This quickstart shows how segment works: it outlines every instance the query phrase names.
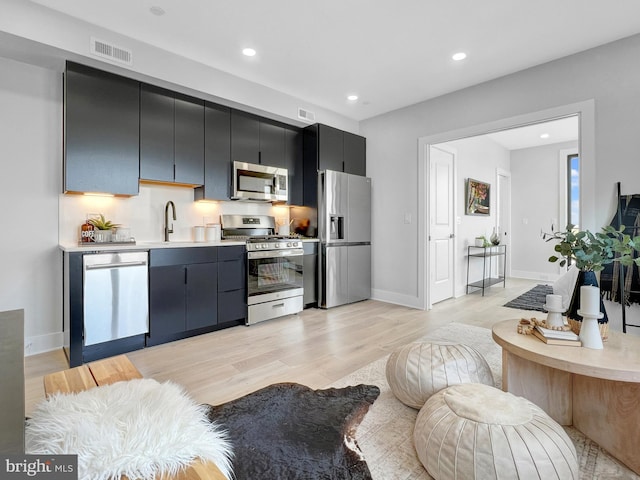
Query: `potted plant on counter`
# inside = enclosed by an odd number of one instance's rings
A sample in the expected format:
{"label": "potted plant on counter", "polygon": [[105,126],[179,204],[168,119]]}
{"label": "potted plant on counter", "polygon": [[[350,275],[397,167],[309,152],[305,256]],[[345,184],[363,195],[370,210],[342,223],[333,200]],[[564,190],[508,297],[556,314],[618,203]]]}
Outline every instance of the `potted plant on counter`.
{"label": "potted plant on counter", "polygon": [[100,213],[98,216],[88,219],[89,223],[93,226],[95,230],[94,235],[95,242],[99,243],[110,242],[111,240],[111,232],[113,228],[118,226],[118,224],[115,224],[105,218],[104,214]]}

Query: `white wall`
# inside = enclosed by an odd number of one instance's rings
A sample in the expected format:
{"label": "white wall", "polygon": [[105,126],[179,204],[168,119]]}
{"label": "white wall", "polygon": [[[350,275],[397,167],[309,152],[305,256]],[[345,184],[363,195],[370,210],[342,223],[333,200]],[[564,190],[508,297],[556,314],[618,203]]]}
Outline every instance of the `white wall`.
{"label": "white wall", "polygon": [[2,231],[0,242],[2,256],[0,274],[0,310],[25,309],[25,340],[27,353],[46,350],[62,344],[62,255],[58,247],[58,194],[61,190],[62,166],[62,92],[59,75],[52,71],[0,58],[0,146],[2,170],[0,177],[0,196]]}
{"label": "white wall", "polygon": [[557,144],[511,151],[512,205],[512,229],[511,242],[512,276],[550,281],[554,280],[563,272],[557,263],[551,263],[547,261],[554,251],[555,242],[545,242],[541,237],[541,232],[550,233],[552,221],[556,230],[565,228],[560,222],[566,215],[559,210],[566,202],[561,197],[559,177],[560,161],[566,169],[566,158],[560,159],[560,149],[578,148],[577,141]]}
{"label": "white wall", "polygon": [[[316,113],[316,121],[358,134],[358,122],[329,110],[275,90],[176,55],[152,46],[67,16],[29,1],[21,0],[2,0],[2,14],[0,18],[0,55],[57,69],[61,73],[64,65],[63,59],[68,59],[183,92],[287,122],[302,124],[297,117],[297,108],[301,107]],[[90,40],[91,36],[133,50],[133,66],[115,66],[90,54]]]}
{"label": "white wall", "polygon": [[193,202],[193,188],[150,184],[141,186],[139,195],[127,198],[102,196],[59,195],[60,215],[60,243],[64,245],[73,245],[78,242],[80,225],[86,221],[88,215],[101,213],[112,222],[130,228],[131,234],[138,242],[160,242],[164,240],[164,217],[165,205],[169,200],[173,201],[176,208],[176,221],[170,219],[174,232],[170,237],[170,241],[193,241],[193,227],[211,223],[219,223],[221,214],[250,214],[271,215],[277,219],[289,220],[289,207],[275,207],[270,204],[245,202]]}
{"label": "white wall", "polygon": [[[455,291],[456,296],[462,295],[466,292],[467,270],[467,247],[474,244],[475,237],[480,236],[490,237],[496,224],[497,207],[496,172],[498,168],[508,171],[510,167],[510,158],[509,151],[490,139],[481,136],[440,144],[456,152],[456,216],[459,222],[456,226],[456,253],[455,276],[456,280]],[[469,178],[490,183],[490,216],[465,215],[466,180]],[[482,279],[481,262],[471,262],[470,267],[470,282]]]}
{"label": "white wall", "polygon": [[[418,139],[457,130],[581,102],[594,100],[596,124],[593,130],[595,149],[594,171],[585,180],[589,185],[598,183],[593,197],[587,203],[594,221],[585,228],[607,224],[614,209],[615,196],[614,183],[621,179],[624,193],[640,192],[640,162],[636,161],[640,143],[637,127],[640,123],[640,63],[629,61],[640,56],[640,35],[622,40],[408,107],[361,122],[361,132],[367,139],[367,170],[375,188],[372,216],[382,223],[373,222],[372,241],[374,246],[373,275],[373,288],[379,299],[402,296],[406,305],[420,307],[422,302],[417,293],[419,262],[419,224],[416,217],[420,207],[418,203]],[[411,224],[403,223],[404,213],[409,213],[414,220]],[[393,252],[393,262],[388,261],[388,252]]]}

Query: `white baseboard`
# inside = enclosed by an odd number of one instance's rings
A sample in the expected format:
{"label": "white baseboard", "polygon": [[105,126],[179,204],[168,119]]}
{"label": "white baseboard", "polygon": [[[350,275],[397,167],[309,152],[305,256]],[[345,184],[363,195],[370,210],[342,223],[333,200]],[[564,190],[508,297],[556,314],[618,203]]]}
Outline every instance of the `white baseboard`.
{"label": "white baseboard", "polygon": [[63,331],[49,334],[34,336],[25,338],[25,356],[29,356],[62,348],[63,344]]}
{"label": "white baseboard", "polygon": [[510,277],[514,278],[518,278],[535,280],[550,284],[556,281],[561,275],[545,273],[538,272],[524,271],[512,270]]}
{"label": "white baseboard", "polygon": [[411,308],[422,309],[422,306],[418,297],[386,291],[376,289],[372,289],[372,294],[371,299],[407,307]]}

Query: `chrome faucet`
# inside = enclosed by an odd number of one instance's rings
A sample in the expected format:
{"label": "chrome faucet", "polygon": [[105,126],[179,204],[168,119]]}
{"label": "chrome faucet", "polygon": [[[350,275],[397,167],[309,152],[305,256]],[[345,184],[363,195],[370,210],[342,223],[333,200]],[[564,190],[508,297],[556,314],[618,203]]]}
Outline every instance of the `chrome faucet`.
{"label": "chrome faucet", "polygon": [[169,207],[171,206],[173,213],[173,220],[176,221],[176,214],[175,205],[172,201],[168,201],[165,207],[164,218],[164,241],[167,242],[169,241],[169,234],[173,233],[173,224],[171,224],[171,228],[169,228],[169,222],[168,215]]}

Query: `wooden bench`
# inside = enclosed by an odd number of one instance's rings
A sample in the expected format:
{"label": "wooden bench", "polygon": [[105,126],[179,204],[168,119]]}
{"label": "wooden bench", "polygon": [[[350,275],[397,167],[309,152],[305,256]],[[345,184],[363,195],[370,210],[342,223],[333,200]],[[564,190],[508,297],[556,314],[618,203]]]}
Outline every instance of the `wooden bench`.
{"label": "wooden bench", "polygon": [[[47,397],[55,393],[75,393],[95,387],[128,380],[143,378],[141,374],[125,355],[119,355],[51,374],[44,376],[44,390]],[[161,480],[227,480],[216,465],[211,462],[203,462],[197,459],[191,466],[174,476],[162,476]]]}

